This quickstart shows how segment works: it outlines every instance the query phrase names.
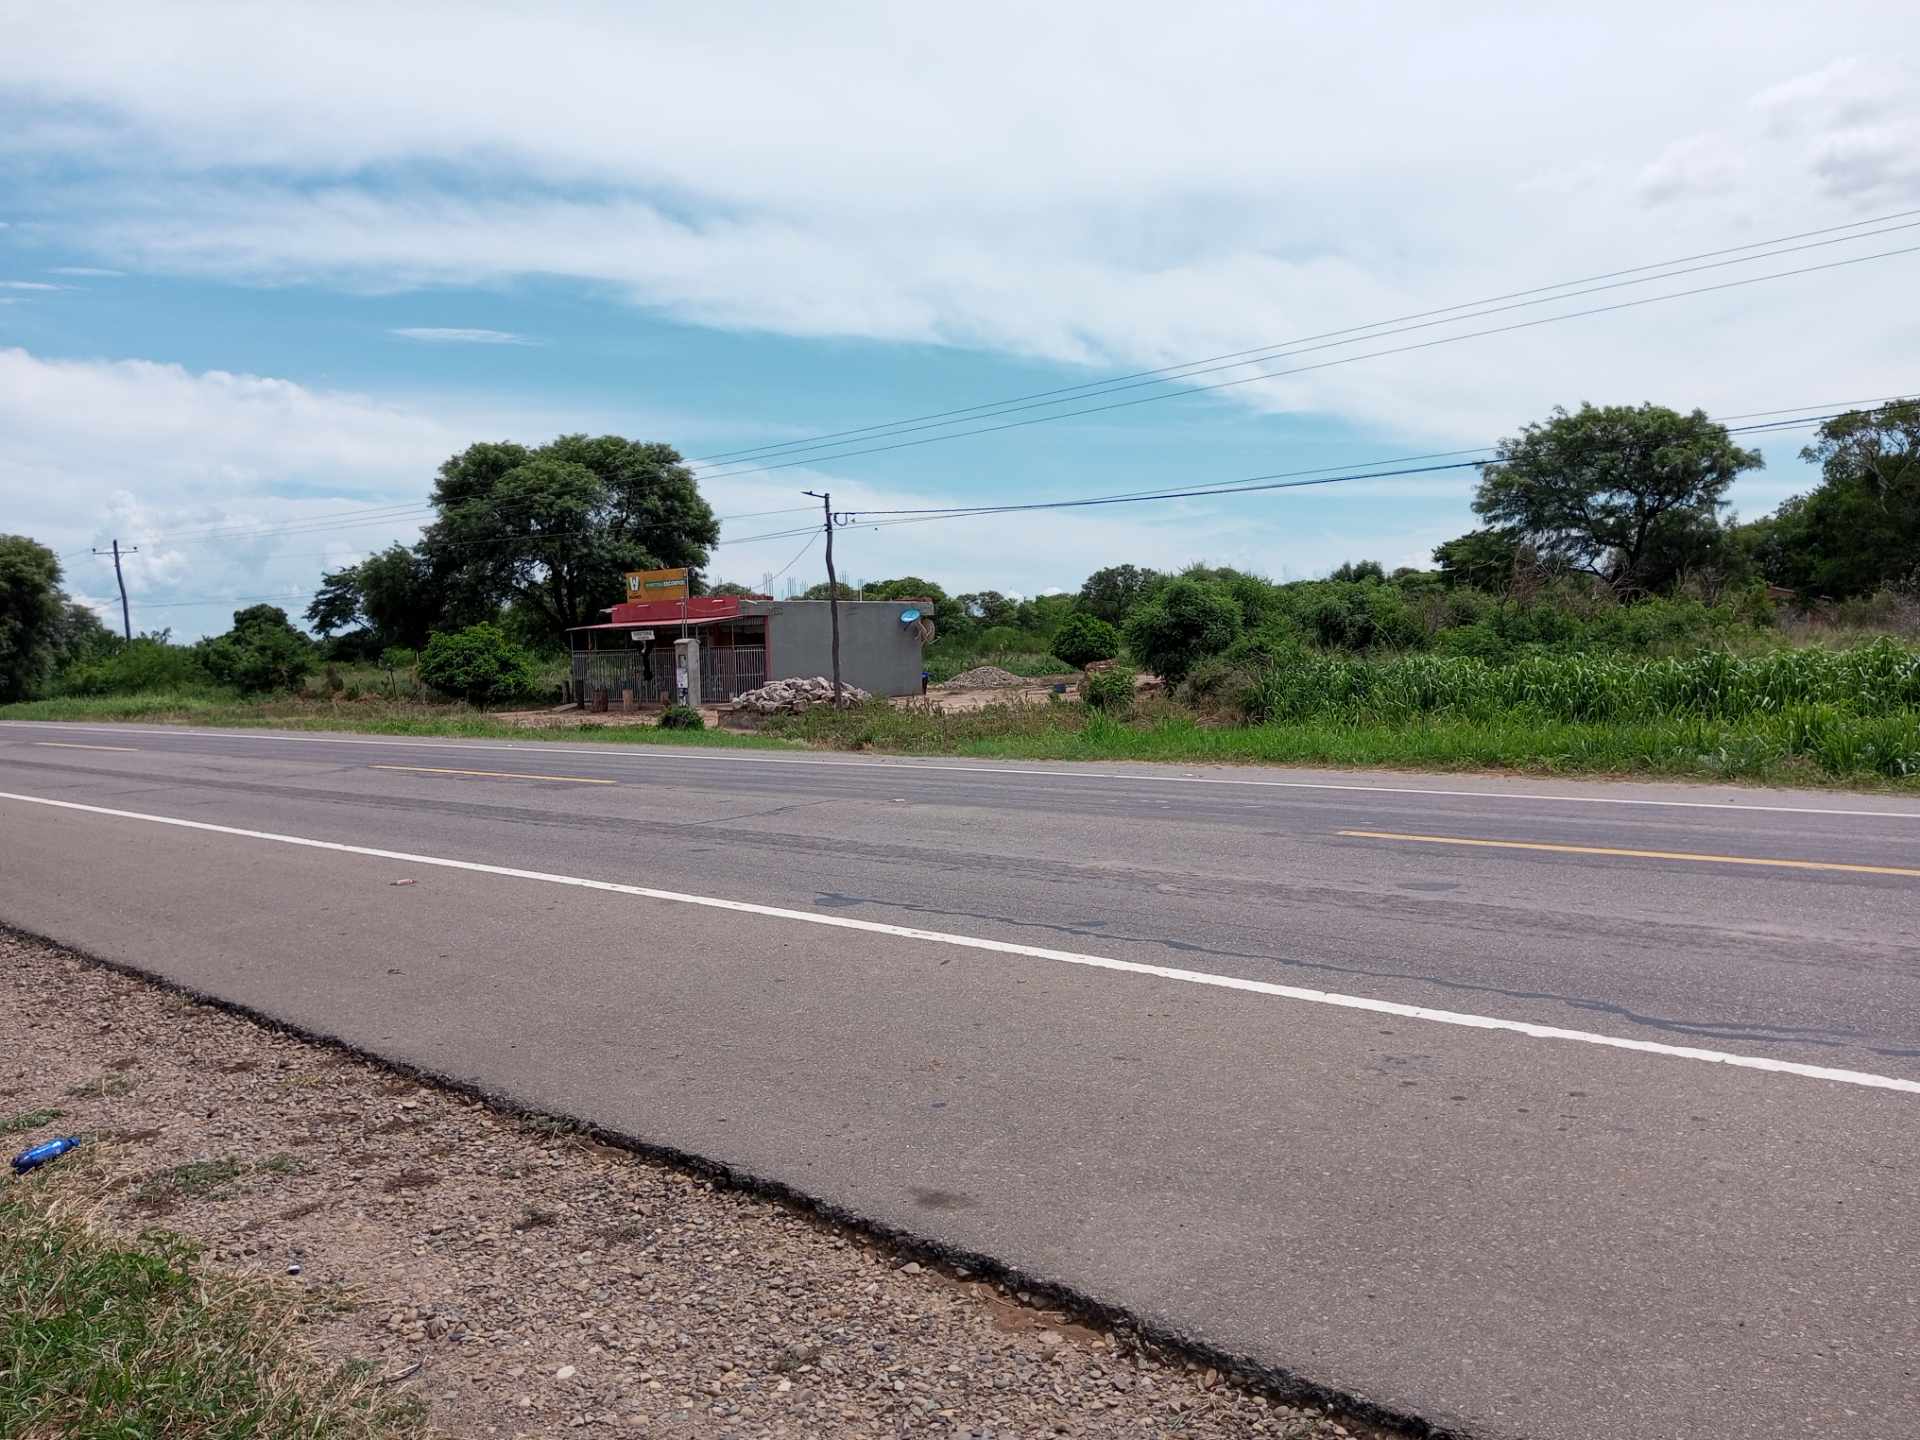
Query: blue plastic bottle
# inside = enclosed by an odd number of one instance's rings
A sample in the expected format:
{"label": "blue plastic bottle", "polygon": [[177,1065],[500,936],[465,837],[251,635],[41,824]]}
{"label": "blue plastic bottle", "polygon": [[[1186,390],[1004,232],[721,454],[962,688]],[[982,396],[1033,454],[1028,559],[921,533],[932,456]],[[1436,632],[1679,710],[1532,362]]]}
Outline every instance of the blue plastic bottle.
{"label": "blue plastic bottle", "polygon": [[80,1137],[71,1135],[47,1141],[23,1151],[12,1160],[12,1168],[18,1174],[23,1174],[65,1154],[82,1143]]}

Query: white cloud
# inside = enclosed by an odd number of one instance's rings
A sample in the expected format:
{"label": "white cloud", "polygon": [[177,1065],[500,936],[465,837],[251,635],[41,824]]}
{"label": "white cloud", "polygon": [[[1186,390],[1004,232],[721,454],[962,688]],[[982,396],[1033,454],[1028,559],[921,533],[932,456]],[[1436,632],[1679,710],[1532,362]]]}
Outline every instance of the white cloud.
{"label": "white cloud", "polygon": [[458,343],[492,345],[526,345],[535,343],[522,336],[511,332],[480,328],[436,327],[398,327],[387,332],[401,338],[430,343]]}
{"label": "white cloud", "polygon": [[[981,1],[963,25],[875,0],[821,8],[333,4],[289,46],[277,7],[128,4],[33,7],[9,28],[0,77],[10,121],[0,151],[35,179],[7,208],[93,269],[383,293],[561,277],[673,320],[734,330],[964,346],[1111,371],[1151,367],[1920,204],[1920,94],[1893,57],[1920,47],[1920,12],[1860,2],[1772,11],[1627,0],[1602,10],[1479,4],[1326,8]],[[1338,416],[1388,446],[1484,443],[1558,402],[1657,400],[1726,412],[1917,388],[1911,323],[1886,298],[1911,288],[1920,260],[1903,258],[1325,369],[1219,393],[1256,409]],[[440,456],[501,423],[449,401],[397,405],[273,380],[104,362],[61,373],[55,397],[82,421],[32,420],[33,488],[80,534],[119,490],[161,510],[155,526],[244,510],[294,462],[304,487],[341,497],[419,493]],[[1234,559],[1296,574],[1425,542],[1382,517],[1374,544],[1333,496],[1303,492],[1252,514],[1289,516],[1284,541],[1197,507],[1151,521],[1087,515],[1070,533],[986,521],[862,533],[876,572],[979,565],[977,582],[1033,591],[1110,560]],[[508,343],[514,332],[404,326],[418,342]],[[1822,261],[1839,250],[1702,276],[1702,283]],[[757,508],[744,480],[717,487],[720,509]],[[517,433],[540,440],[578,417],[533,415]],[[763,488],[774,505],[790,499],[797,470]],[[1186,400],[1119,416],[1202,412]]]}
{"label": "white cloud", "polygon": [[1698,199],[1724,194],[1735,189],[1742,175],[1741,150],[1719,137],[1707,134],[1672,143],[1639,173],[1637,192],[1647,204],[1661,204],[1682,199]]}
{"label": "white cloud", "polygon": [[0,281],[0,289],[8,290],[41,292],[56,291],[67,288],[56,284],[41,282],[15,281]]}
{"label": "white cloud", "polygon": [[121,270],[102,267],[77,265],[50,267],[50,273],[76,277],[120,278],[127,273]]}
{"label": "white cloud", "polygon": [[[11,519],[31,504],[34,536],[64,555],[71,590],[103,602],[112,590],[88,550],[117,538],[139,550],[125,562],[139,629],[172,625],[182,637],[224,627],[230,610],[252,597],[276,597],[293,613],[302,610],[321,573],[418,533],[435,468],[479,435],[538,443],[568,430],[653,433],[647,418],[631,415],[475,412],[456,400],[399,406],[277,379],[138,361],[69,361],[0,347],[0,493]],[[1290,577],[1322,573],[1339,559],[1386,553],[1386,544],[1356,528],[1352,504],[1312,490],[1288,494],[1075,512],[1071,525],[1004,515],[884,528],[856,526],[836,536],[842,574],[868,579],[915,572],[953,587],[1041,593],[1122,560],[1169,569],[1203,559]],[[808,537],[754,538],[809,525],[818,514],[796,492],[830,487],[838,510],[871,512],[952,504],[951,494],[798,468],[777,474],[702,481],[703,491],[726,522],[713,576],[755,582],[792,561]],[[1416,537],[1397,529],[1394,544],[1428,546],[1463,528],[1456,523]],[[821,547],[815,544],[790,573],[823,579]],[[355,511],[418,507],[369,520]],[[1372,496],[1390,504],[1415,489]]]}

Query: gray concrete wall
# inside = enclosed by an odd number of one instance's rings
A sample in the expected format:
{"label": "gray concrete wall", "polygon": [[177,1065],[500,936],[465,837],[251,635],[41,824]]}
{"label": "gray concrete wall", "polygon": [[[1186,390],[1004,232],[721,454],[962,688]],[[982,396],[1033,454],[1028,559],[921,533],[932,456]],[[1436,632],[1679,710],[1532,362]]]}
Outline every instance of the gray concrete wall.
{"label": "gray concrete wall", "polygon": [[[878,695],[894,696],[918,693],[923,665],[922,644],[913,627],[900,622],[901,611],[911,607],[905,602],[845,601],[840,603],[842,681]],[[830,607],[827,601],[748,602],[743,611],[769,614],[768,679],[832,676]]]}

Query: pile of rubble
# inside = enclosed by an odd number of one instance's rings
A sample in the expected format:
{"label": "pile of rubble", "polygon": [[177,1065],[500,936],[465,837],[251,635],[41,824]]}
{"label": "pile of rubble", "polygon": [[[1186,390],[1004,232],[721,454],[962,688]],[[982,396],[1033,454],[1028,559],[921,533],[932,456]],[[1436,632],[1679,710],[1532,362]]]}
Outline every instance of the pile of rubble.
{"label": "pile of rubble", "polygon": [[944,684],[945,689],[993,689],[1015,687],[1031,683],[999,666],[982,665],[958,674]]}
{"label": "pile of rubble", "polygon": [[[778,679],[741,695],[733,704],[738,708],[765,715],[802,712],[816,705],[832,705],[834,692],[832,679],[822,677]],[[859,704],[871,699],[870,693],[855,686],[842,684],[843,704]]]}

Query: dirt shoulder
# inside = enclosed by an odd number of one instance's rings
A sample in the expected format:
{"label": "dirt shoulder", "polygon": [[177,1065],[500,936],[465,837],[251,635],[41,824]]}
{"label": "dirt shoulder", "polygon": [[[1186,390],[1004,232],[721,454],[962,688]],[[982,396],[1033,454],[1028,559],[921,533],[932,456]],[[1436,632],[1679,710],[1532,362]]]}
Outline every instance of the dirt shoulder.
{"label": "dirt shoulder", "polygon": [[704,1436],[1333,1437],[1350,1433],[1330,1417],[1243,1390],[1201,1365],[1150,1353],[1130,1337],[1039,1308],[974,1275],[903,1256],[795,1210],[430,1086],[90,963],[52,946],[0,933],[0,1121],[50,1109],[61,1114],[6,1137],[8,1154],[57,1133],[89,1137],[71,1183],[99,1190],[99,1223],[129,1236],[156,1225],[203,1242],[213,1263],[293,1289],[306,1338],[327,1362],[368,1361],[397,1395],[417,1394],[442,1433],[474,1437],[614,1433]]}

